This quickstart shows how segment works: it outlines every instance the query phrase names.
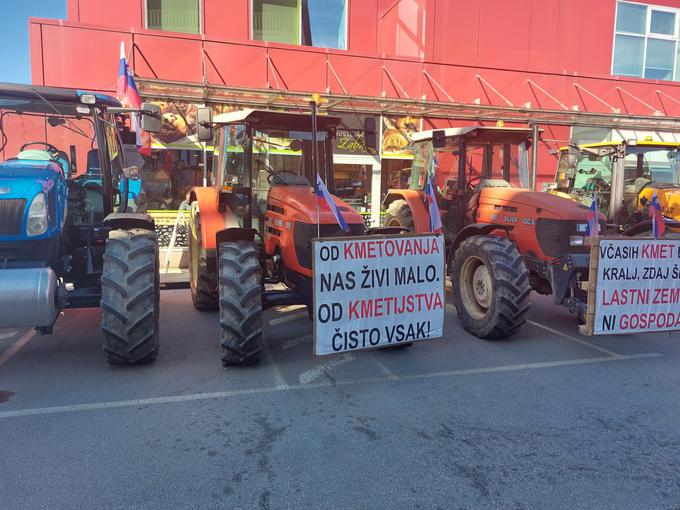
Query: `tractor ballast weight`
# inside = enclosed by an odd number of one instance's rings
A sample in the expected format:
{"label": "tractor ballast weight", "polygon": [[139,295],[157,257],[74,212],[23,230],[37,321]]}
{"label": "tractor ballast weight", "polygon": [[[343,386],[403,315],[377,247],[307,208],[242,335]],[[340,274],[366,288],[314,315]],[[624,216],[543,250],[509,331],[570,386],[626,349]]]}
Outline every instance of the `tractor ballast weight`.
{"label": "tractor ballast weight", "polygon": [[221,343],[225,366],[256,363],[262,343],[261,313],[264,309],[280,305],[303,304],[312,310],[312,238],[365,234],[363,217],[342,200],[333,198],[349,227],[349,232],[343,232],[330,209],[319,206],[315,190],[317,170],[332,194],[334,188],[332,141],[341,119],[333,117],[290,113],[254,110],[243,110],[214,116],[199,111],[199,123],[203,122],[205,137],[214,131],[213,186],[191,189],[190,250],[190,275],[192,299],[196,309],[220,309]]}
{"label": "tractor ballast weight", "polygon": [[[131,111],[122,107],[116,99],[99,94],[68,89],[9,84],[0,84],[1,128],[9,116],[36,117],[54,127],[68,124],[72,132],[83,134],[91,148],[86,159],[97,164],[96,171],[75,175],[77,147],[70,146],[70,155],[46,141],[30,141],[22,145],[16,157],[8,157],[0,163],[0,328],[34,327],[42,334],[50,334],[62,308],[102,307],[103,348],[108,362],[116,364],[129,364],[152,361],[158,351],[158,252],[153,219],[143,214],[126,213],[128,178],[136,178],[138,170],[133,167],[127,168],[113,114]],[[143,118],[157,117],[157,106],[144,104],[141,111]],[[92,136],[88,135],[73,123],[87,118],[92,124]],[[150,122],[142,121],[146,129],[155,130],[159,122],[159,117]],[[6,150],[11,135],[3,130]]]}
{"label": "tractor ballast weight", "polygon": [[570,200],[517,187],[511,184],[528,165],[527,156],[533,133],[531,129],[474,126],[422,132],[413,135],[414,160],[409,189],[389,191],[384,201],[386,226],[400,226],[415,232],[429,232],[429,212],[425,189],[426,176],[431,178],[447,244],[447,262],[459,318],[467,330],[481,338],[503,338],[513,335],[527,319],[530,290],[552,295],[555,303],[563,305],[583,319],[586,307],[585,283],[588,276],[588,247],[584,241],[589,209]]}

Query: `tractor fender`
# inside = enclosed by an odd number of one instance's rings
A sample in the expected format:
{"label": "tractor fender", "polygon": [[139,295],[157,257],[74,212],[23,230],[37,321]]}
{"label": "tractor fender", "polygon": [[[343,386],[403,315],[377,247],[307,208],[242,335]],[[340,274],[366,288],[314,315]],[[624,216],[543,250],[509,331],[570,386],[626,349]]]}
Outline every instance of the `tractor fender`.
{"label": "tractor fender", "polygon": [[[219,192],[217,188],[213,187],[195,187],[190,192],[190,203],[197,202],[200,221],[201,249],[208,251],[212,251],[216,250],[217,244],[217,234],[226,228],[235,227],[239,227],[238,218],[229,210],[222,212],[219,209]],[[192,215],[196,212],[192,209]]]}
{"label": "tractor fender", "polygon": [[483,235],[487,235],[496,230],[502,230],[509,234],[509,233],[512,228],[506,225],[491,223],[476,223],[465,226],[455,237],[448,255],[447,258],[447,262],[450,262],[457,251],[461,243],[469,237]]}
{"label": "tractor fender", "polygon": [[126,230],[135,228],[139,228],[153,231],[155,228],[155,221],[151,216],[145,213],[111,213],[106,216],[104,220],[104,224],[115,230],[122,229]]}
{"label": "tractor fender", "polygon": [[405,200],[408,204],[413,216],[415,229],[415,232],[429,232],[429,212],[425,204],[424,195],[423,191],[408,189],[403,189],[399,190],[389,190],[383,202],[383,210],[387,209],[391,203],[397,200]]}
{"label": "tractor fender", "polygon": [[222,242],[243,241],[255,241],[255,237],[258,232],[254,229],[250,228],[230,227],[217,232],[215,240],[218,247]]}

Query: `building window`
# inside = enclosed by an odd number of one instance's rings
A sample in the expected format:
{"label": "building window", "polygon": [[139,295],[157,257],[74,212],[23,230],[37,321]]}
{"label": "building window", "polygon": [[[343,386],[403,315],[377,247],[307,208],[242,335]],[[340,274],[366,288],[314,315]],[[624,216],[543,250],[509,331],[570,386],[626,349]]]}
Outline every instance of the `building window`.
{"label": "building window", "polygon": [[147,28],[150,29],[197,34],[201,33],[200,26],[200,0],[147,0],[146,8],[147,22]]}
{"label": "building window", "polygon": [[658,80],[673,80],[680,81],[680,69],[678,69],[679,31],[680,10],[663,7],[619,1],[617,7],[612,73],[616,75],[639,77]]}
{"label": "building window", "polygon": [[339,49],[347,49],[347,5],[349,0],[252,0],[252,39],[281,43]]}

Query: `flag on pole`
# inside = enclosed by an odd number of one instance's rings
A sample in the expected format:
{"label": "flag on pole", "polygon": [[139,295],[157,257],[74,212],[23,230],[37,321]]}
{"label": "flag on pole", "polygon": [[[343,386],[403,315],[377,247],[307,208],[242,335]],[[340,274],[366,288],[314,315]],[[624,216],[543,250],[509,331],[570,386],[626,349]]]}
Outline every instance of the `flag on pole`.
{"label": "flag on pole", "polygon": [[441,233],[443,229],[441,218],[436,199],[436,197],[429,174],[426,174],[426,186],[425,193],[428,204],[430,223],[430,231],[434,233]]}
{"label": "flag on pole", "polygon": [[334,215],[340,227],[346,232],[350,231],[349,227],[334,201],[333,198],[329,192],[319,174],[317,174],[316,193],[318,202],[320,206],[325,203]]}
{"label": "flag on pole", "polygon": [[665,231],[665,226],[660,203],[656,192],[654,192],[651,199],[649,207],[649,214],[652,219],[652,226],[653,238],[658,239],[664,235]]}
{"label": "flag on pole", "polygon": [[[132,74],[127,63],[124,42],[121,42],[119,67],[117,83],[117,97],[123,106],[137,109],[141,108],[142,102]],[[151,141],[150,134],[141,129],[141,119],[139,114],[131,114],[131,130],[136,133],[136,145],[140,153],[147,156],[151,156]]]}
{"label": "flag on pole", "polygon": [[599,212],[597,204],[597,195],[593,194],[592,200],[587,218],[586,235],[588,237],[595,238],[599,237]]}

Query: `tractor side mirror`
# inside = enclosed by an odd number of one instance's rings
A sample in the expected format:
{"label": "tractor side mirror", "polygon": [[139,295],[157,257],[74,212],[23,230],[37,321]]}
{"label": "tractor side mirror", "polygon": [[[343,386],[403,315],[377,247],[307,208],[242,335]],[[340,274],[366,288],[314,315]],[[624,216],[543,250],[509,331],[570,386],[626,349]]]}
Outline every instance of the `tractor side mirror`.
{"label": "tractor side mirror", "polygon": [[444,130],[434,130],[432,133],[432,143],[434,148],[442,148],[446,146],[446,136]]}
{"label": "tractor side mirror", "polygon": [[141,110],[141,128],[145,131],[152,133],[158,133],[161,131],[162,119],[160,106],[152,103],[142,103]]}
{"label": "tractor side mirror", "polygon": [[377,149],[377,134],[376,119],[373,117],[367,117],[364,122],[364,141],[367,148],[373,149]]}
{"label": "tractor side mirror", "polygon": [[197,132],[198,140],[204,142],[212,141],[213,137],[212,118],[212,109],[208,107],[197,108]]}

